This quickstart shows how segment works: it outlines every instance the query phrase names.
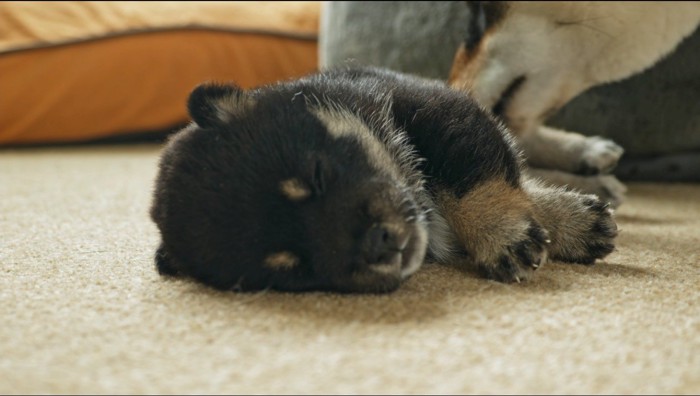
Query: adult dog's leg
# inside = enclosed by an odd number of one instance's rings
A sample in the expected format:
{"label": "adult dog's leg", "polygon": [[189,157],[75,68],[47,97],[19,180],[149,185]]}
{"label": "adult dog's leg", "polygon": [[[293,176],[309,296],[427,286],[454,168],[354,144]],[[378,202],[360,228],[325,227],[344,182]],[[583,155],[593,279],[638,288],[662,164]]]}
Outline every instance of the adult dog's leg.
{"label": "adult dog's leg", "polygon": [[607,139],[597,136],[587,137],[577,133],[569,132],[540,125],[533,133],[521,134],[519,144],[526,154],[528,163],[533,167],[538,168],[554,169],[576,174],[589,175],[608,173],[614,169],[624,151],[622,147]]}
{"label": "adult dog's leg", "polygon": [[606,174],[614,169],[623,153],[623,149],[612,141],[597,136],[589,137],[544,126],[540,126],[534,132],[520,135],[517,143],[523,150],[527,159],[530,174],[559,186],[566,186],[585,193],[596,194],[604,201],[609,202],[615,207],[619,206],[625,198],[626,187],[614,176]]}
{"label": "adult dog's leg", "polygon": [[583,176],[556,170],[527,167],[524,172],[531,177],[537,178],[557,186],[562,186],[583,193],[596,195],[604,202],[609,202],[611,206],[616,208],[624,201],[627,188],[614,175],[603,175]]}

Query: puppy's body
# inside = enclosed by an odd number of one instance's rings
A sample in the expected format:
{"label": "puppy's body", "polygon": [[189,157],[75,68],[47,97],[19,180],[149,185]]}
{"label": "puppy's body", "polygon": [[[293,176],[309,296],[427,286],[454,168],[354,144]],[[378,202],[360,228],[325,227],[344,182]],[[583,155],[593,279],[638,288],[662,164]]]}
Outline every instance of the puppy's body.
{"label": "puppy's body", "polygon": [[467,90],[481,103],[502,117],[517,137],[535,174],[592,193],[618,204],[624,199],[625,187],[609,174],[624,151],[612,141],[598,137],[588,137],[543,126],[543,122],[571,99],[591,87],[624,78],[643,71],[671,52],[687,36],[695,30],[700,20],[700,2],[469,2],[472,13],[468,37],[455,56],[449,80],[452,87]]}
{"label": "puppy's body", "polygon": [[490,278],[510,282],[528,278],[548,257],[565,261],[590,263],[612,251],[616,227],[609,212],[597,198],[544,187],[522,177],[519,157],[503,127],[466,96],[439,83],[377,69],[335,69],[294,81],[243,91],[233,86],[201,86],[192,93],[188,106],[194,123],[171,139],[162,157],[151,214],[161,233],[162,243],[155,257],[160,273],[189,276],[218,288],[305,290],[316,289],[369,292],[394,290],[422,264],[426,251],[440,263],[465,258]]}

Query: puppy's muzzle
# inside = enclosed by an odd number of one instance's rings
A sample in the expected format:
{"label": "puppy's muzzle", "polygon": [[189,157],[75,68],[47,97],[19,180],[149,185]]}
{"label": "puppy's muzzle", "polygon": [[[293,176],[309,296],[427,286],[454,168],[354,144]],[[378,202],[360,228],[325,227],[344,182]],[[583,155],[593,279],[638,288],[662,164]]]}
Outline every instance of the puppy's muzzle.
{"label": "puppy's muzzle", "polygon": [[386,263],[387,264],[400,263],[400,257],[408,242],[410,237],[409,233],[401,230],[397,227],[383,224],[373,226],[369,229],[365,236],[363,253],[366,261],[369,265]]}

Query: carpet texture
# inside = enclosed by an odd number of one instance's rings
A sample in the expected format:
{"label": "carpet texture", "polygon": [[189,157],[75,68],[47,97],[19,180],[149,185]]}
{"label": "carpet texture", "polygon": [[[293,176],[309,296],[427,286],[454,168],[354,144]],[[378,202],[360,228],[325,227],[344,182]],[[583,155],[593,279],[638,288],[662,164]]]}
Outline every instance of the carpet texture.
{"label": "carpet texture", "polygon": [[626,393],[700,394],[700,185],[630,183],[629,200],[616,212],[621,231],[616,252],[592,267],[552,263],[543,267],[529,284],[505,285],[485,280],[454,266],[426,265],[398,291],[388,295],[286,294],[273,292],[243,294],[217,292],[187,281],[162,279],[156,274],[152,259],[159,235],[147,215],[161,145],[0,150],[0,394],[70,393],[257,393],[507,393]]}

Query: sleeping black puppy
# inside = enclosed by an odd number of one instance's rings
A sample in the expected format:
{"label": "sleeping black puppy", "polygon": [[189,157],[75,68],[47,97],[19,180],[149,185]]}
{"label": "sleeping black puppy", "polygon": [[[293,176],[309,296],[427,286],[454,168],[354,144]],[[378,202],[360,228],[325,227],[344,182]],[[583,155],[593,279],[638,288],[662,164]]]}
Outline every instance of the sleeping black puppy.
{"label": "sleeping black puppy", "polygon": [[589,264],[613,251],[617,229],[610,209],[596,197],[542,185],[521,175],[521,160],[504,127],[466,95],[440,83],[373,68],[339,68],[302,78],[246,91],[232,85],[201,85],[192,92],[187,106],[194,122],[171,138],[162,156],[150,213],[163,238],[155,259],[160,274],[187,276],[219,289],[256,290],[267,288],[290,291],[329,290],[348,292],[392,292],[421,266],[426,257],[443,263],[457,259],[475,265],[485,277],[505,282],[526,280],[548,259]]}

